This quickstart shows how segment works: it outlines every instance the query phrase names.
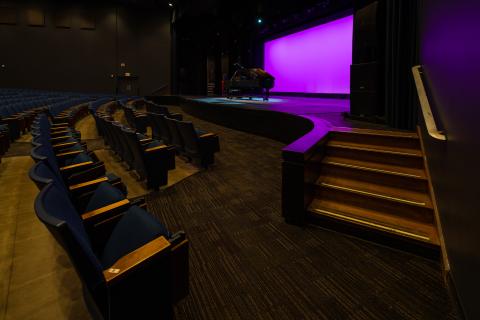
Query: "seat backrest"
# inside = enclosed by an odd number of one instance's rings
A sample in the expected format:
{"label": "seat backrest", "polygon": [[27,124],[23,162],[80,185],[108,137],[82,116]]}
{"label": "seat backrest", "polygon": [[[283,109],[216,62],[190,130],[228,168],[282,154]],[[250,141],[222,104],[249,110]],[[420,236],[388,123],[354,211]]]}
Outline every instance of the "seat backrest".
{"label": "seat backrest", "polygon": [[46,146],[40,143],[42,142],[38,141],[35,147],[31,149],[30,154],[31,158],[36,162],[42,161],[47,159],[45,150]]}
{"label": "seat backrest", "polygon": [[197,133],[192,122],[182,121],[177,120],[176,123],[184,143],[184,151],[188,154],[195,155],[200,153],[200,149],[198,141]]}
{"label": "seat backrest", "polygon": [[177,120],[165,117],[171,136],[172,139],[171,144],[174,145],[177,150],[182,151],[183,151],[183,148],[184,144],[178,128],[177,125]]}
{"label": "seat backrest", "polygon": [[165,144],[171,144],[171,135],[167,124],[165,119],[163,115],[155,113],[149,113],[149,115],[152,120],[154,127],[153,126],[153,131],[157,133],[159,139]]}
{"label": "seat backrest", "polygon": [[38,161],[31,167],[29,171],[29,175],[30,179],[34,182],[39,190],[40,191],[48,184],[53,182],[54,178],[54,174],[53,173],[50,169],[45,163],[44,161]]}
{"label": "seat backrest", "polygon": [[130,151],[132,152],[133,158],[133,166],[139,175],[145,177],[146,175],[146,171],[144,153],[141,145],[138,139],[136,134],[133,130],[123,127],[121,130],[123,134],[123,138],[127,140],[130,147]]}
{"label": "seat backrest", "polygon": [[42,141],[42,144],[38,145],[31,150],[31,156],[34,160],[36,162],[44,160],[54,174],[61,179],[62,175],[59,168],[56,158],[56,156],[51,145],[48,141]]}
{"label": "seat backrest", "polygon": [[112,121],[108,119],[103,119],[105,126],[106,131],[108,135],[108,143],[113,150],[116,151],[118,148],[118,141],[119,137],[115,135],[117,135],[113,126],[113,121]]}
{"label": "seat backrest", "polygon": [[119,145],[118,146],[121,157],[124,161],[130,164],[132,163],[134,156],[132,152],[131,148],[128,142],[123,138],[124,134],[122,130],[123,126],[122,124],[117,122],[113,122],[112,127],[116,133],[116,135],[115,135],[118,139],[117,141]]}
{"label": "seat backrest", "polygon": [[103,269],[101,264],[94,252],[91,246],[89,238],[85,230],[81,219],[67,195],[53,183],[50,183],[39,193],[35,201],[35,211],[37,216],[68,254],[78,274],[84,283],[92,292],[96,290],[101,286],[105,286],[105,281],[103,275]]}

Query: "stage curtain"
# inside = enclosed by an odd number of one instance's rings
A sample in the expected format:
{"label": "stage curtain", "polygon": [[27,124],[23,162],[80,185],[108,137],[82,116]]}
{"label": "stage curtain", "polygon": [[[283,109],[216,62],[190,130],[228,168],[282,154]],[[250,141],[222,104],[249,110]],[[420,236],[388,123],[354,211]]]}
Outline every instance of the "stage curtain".
{"label": "stage curtain", "polygon": [[418,48],[418,9],[416,0],[386,0],[386,26],[385,59],[385,114],[387,124],[391,127],[401,129],[415,129],[418,117],[418,100],[415,86],[411,70],[411,67],[418,64],[419,59]]}

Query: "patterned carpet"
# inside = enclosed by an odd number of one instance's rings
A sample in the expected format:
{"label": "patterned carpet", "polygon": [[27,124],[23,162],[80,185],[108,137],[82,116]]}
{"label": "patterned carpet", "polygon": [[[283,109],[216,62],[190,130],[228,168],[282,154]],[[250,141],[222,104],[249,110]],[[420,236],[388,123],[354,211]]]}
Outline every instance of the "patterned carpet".
{"label": "patterned carpet", "polygon": [[196,174],[163,191],[150,194],[147,199],[149,210],[159,217],[172,231],[185,230],[191,242],[190,255],[190,295],[176,306],[176,319],[445,319],[457,319],[456,314],[442,280],[439,264],[413,255],[393,250],[312,226],[303,229],[285,224],[281,216],[281,143],[218,126],[193,118],[194,123],[202,129],[220,133],[222,151],[217,156],[217,164],[210,169]]}

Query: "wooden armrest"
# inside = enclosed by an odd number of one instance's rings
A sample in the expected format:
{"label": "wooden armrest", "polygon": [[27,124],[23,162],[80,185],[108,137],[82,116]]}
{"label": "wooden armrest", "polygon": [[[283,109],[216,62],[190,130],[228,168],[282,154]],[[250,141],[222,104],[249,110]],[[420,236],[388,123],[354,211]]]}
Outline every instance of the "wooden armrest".
{"label": "wooden armrest", "polygon": [[51,137],[50,139],[51,141],[55,140],[59,140],[64,139],[73,138],[70,136],[59,136],[57,137]]}
{"label": "wooden armrest", "polygon": [[67,127],[58,127],[56,128],[50,128],[50,134],[69,133],[68,132],[70,131],[66,130],[69,128]]}
{"label": "wooden armrest", "polygon": [[81,215],[82,220],[85,221],[91,220],[93,218],[115,209],[118,209],[130,204],[130,202],[127,198],[123,200],[119,201],[92,211],[87,212]]}
{"label": "wooden armrest", "polygon": [[150,142],[154,139],[150,138],[144,138],[146,139],[141,139],[138,141],[143,142]]}
{"label": "wooden armrest", "polygon": [[64,143],[61,143],[53,145],[51,146],[55,148],[61,147],[70,146],[77,144],[77,142],[68,142]]}
{"label": "wooden armrest", "polygon": [[108,177],[103,177],[101,178],[73,185],[72,184],[69,188],[70,191],[75,191],[79,189],[80,189],[97,184],[108,181]]}
{"label": "wooden armrest", "polygon": [[72,169],[81,167],[93,164],[93,161],[86,161],[88,162],[84,162],[77,164],[71,165],[63,167],[60,168],[60,171],[65,171],[70,170]]}
{"label": "wooden armrest", "polygon": [[55,155],[58,157],[64,157],[72,155],[76,155],[84,152],[84,150],[77,150],[75,151],[65,152],[57,154]]}
{"label": "wooden armrest", "polygon": [[204,133],[206,134],[201,134],[203,135],[199,136],[199,138],[203,138],[208,137],[215,136],[218,134],[210,133]]}
{"label": "wooden armrest", "polygon": [[168,147],[167,145],[162,145],[158,146],[145,149],[144,151],[147,152],[153,152],[155,151],[164,149]]}
{"label": "wooden armrest", "polygon": [[164,253],[170,252],[169,248],[171,246],[169,242],[165,237],[161,236],[153,240],[139,248],[128,254],[119,259],[115,264],[108,269],[103,271],[103,272],[107,285],[110,285],[116,281],[126,276],[129,272],[134,270],[142,264],[155,256],[159,254]]}
{"label": "wooden armrest", "polygon": [[69,176],[67,181],[69,185],[73,185],[97,179],[101,177],[105,176],[106,172],[105,165],[101,162],[97,162],[92,165],[85,168],[80,168],[79,172],[74,172]]}

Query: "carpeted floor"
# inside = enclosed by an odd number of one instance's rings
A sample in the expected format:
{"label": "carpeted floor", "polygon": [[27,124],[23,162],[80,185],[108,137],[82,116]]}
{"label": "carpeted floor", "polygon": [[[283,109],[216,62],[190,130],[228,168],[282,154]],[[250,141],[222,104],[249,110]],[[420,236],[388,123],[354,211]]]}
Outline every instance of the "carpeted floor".
{"label": "carpeted floor", "polygon": [[172,231],[185,230],[190,240],[190,295],[175,307],[177,319],[441,319],[453,319],[457,317],[442,280],[439,264],[413,255],[393,250],[312,226],[303,229],[285,224],[281,217],[281,144],[268,139],[236,131],[193,119],[200,128],[220,133],[222,151],[217,156],[217,166],[192,176],[163,191],[150,194],[147,199],[149,210],[165,222]]}

